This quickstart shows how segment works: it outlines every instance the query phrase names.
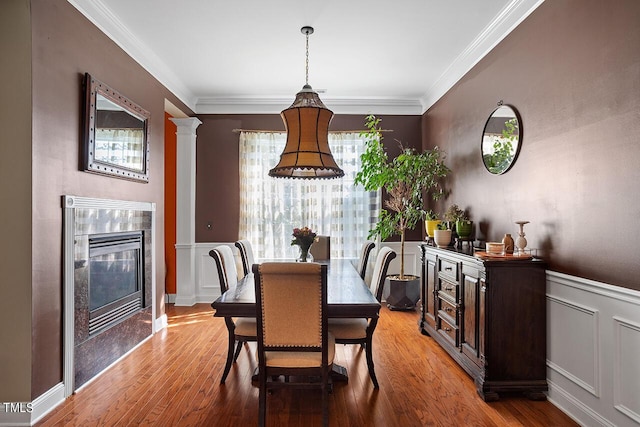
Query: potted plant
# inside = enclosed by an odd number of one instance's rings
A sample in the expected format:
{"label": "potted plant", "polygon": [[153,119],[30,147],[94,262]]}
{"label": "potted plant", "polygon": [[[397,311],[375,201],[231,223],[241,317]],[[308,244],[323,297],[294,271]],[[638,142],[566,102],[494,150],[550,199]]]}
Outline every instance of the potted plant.
{"label": "potted plant", "polygon": [[437,228],[434,232],[434,241],[437,247],[447,247],[451,245],[452,237],[452,231],[450,227],[450,223],[445,221],[438,224]]}
{"label": "potted plant", "polygon": [[[399,235],[401,244],[400,263],[400,273],[397,279],[401,281],[414,280],[419,289],[419,278],[406,276],[404,270],[405,233],[407,229],[412,229],[425,217],[424,204],[424,195],[429,192],[434,200],[440,199],[444,192],[439,182],[451,171],[443,162],[445,154],[437,148],[420,152],[412,148],[405,147],[399,140],[400,154],[390,161],[383,143],[383,137],[379,125],[382,120],[370,114],[365,121],[366,130],[360,134],[366,138],[365,152],[361,156],[361,170],[356,174],[355,183],[362,185],[368,191],[385,190],[387,195],[377,223],[368,237],[379,236],[383,241],[394,235]],[[410,308],[414,307],[420,294],[418,290],[415,300]]]}
{"label": "potted plant", "polygon": [[470,221],[468,215],[466,211],[459,208],[457,204],[450,205],[445,214],[445,220],[449,222],[449,228],[453,230],[454,229],[457,236],[461,239],[467,239],[470,237],[472,230],[472,221]]}
{"label": "potted plant", "polygon": [[434,232],[437,228],[437,226],[441,221],[438,216],[431,209],[425,213],[425,227],[426,233],[428,238],[434,238]]}

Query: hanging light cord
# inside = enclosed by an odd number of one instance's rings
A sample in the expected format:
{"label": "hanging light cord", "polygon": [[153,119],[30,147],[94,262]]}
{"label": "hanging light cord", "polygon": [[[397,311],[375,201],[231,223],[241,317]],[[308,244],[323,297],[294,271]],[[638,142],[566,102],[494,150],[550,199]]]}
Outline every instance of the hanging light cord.
{"label": "hanging light cord", "polygon": [[305,32],[306,36],[306,81],[306,85],[309,85],[309,78],[308,80],[309,72],[309,31]]}

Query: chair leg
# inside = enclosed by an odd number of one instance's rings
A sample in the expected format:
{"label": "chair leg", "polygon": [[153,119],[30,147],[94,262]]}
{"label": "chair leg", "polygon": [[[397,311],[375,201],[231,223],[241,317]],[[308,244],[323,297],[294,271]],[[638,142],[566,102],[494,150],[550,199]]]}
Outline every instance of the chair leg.
{"label": "chair leg", "polygon": [[233,362],[236,362],[242,347],[245,342],[246,341],[238,341],[237,345],[233,358]]}
{"label": "chair leg", "polygon": [[373,337],[369,336],[365,345],[366,355],[367,364],[370,377],[374,385],[374,388],[378,389],[379,385],[376,377],[374,369],[374,365],[372,355],[372,338]]}
{"label": "chair leg", "polygon": [[322,395],[322,426],[329,426],[329,412],[328,408],[329,404],[329,376],[328,369],[323,370],[321,391]]}
{"label": "chair leg", "polygon": [[267,388],[267,378],[266,373],[259,373],[259,416],[258,423],[259,427],[264,427],[266,424],[266,410]]}
{"label": "chair leg", "polygon": [[225,318],[225,321],[228,331],[229,338],[227,358],[225,368],[223,373],[220,384],[224,384],[230,370],[232,364],[234,360],[233,356],[234,352],[235,340],[235,336],[234,332],[235,326],[231,318]]}

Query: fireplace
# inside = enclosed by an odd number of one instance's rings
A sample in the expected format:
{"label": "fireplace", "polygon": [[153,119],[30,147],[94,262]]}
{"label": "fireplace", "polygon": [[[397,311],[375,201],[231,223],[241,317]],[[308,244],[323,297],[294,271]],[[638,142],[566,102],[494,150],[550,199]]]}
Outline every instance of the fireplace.
{"label": "fireplace", "polygon": [[94,335],[116,324],[141,310],[144,306],[143,295],[144,279],[143,268],[144,261],[143,250],[143,231],[138,231],[131,233],[113,233],[94,235],[89,236],[89,336]]}
{"label": "fireplace", "polygon": [[152,302],[154,293],[153,223],[155,204],[151,203],[82,198],[73,196],[64,196],[65,296],[65,364],[64,368],[65,394],[69,395],[89,381],[150,336],[153,332],[154,307]]}

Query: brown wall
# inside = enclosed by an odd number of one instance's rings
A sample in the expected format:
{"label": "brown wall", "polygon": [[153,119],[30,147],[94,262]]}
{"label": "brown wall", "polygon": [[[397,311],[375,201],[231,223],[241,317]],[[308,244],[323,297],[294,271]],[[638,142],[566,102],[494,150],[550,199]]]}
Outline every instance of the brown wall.
{"label": "brown wall", "polygon": [[[506,232],[517,233],[516,219],[532,221],[525,228],[529,247],[542,249],[553,270],[639,290],[640,265],[636,240],[640,233],[640,200],[637,187],[640,182],[640,17],[640,1],[621,0],[611,4],[598,0],[564,0],[545,2],[431,108],[423,117],[423,142],[426,147],[437,145],[449,152],[448,162],[454,172],[449,181],[452,193],[446,204],[453,202],[469,209],[473,220],[482,223],[490,240],[500,239]],[[503,176],[491,176],[481,163],[480,140],[484,124],[500,99],[515,106],[522,116],[523,144],[516,165]]]}
{"label": "brown wall", "polygon": [[[33,244],[23,249],[18,242],[11,250],[20,251],[10,257],[21,259],[14,268],[26,261],[30,264],[29,281],[15,279],[10,285],[25,290],[11,302],[15,307],[7,312],[0,310],[2,325],[17,325],[21,317],[10,315],[16,311],[30,315],[32,326],[26,335],[31,347],[27,353],[21,346],[16,349],[17,362],[2,363],[3,385],[0,389],[0,401],[27,401],[39,396],[62,380],[62,219],[61,196],[67,194],[80,196],[156,202],[156,269],[159,316],[163,310],[161,303],[164,285],[163,183],[164,179],[163,152],[164,98],[190,113],[187,108],[65,0],[35,1],[13,1],[21,10],[11,11],[9,18],[29,27],[27,10],[30,6],[30,24],[31,48],[24,44],[30,64],[22,71],[26,77],[32,69],[32,77],[24,92],[33,103],[31,115],[32,135],[22,129],[23,120],[17,121],[22,133],[11,142],[13,155],[21,172],[11,177],[12,189],[7,189],[1,184],[3,199],[13,197],[17,200],[28,194],[30,201],[20,200],[18,210],[21,219],[13,223],[22,238],[12,239],[12,233],[4,235],[17,242],[32,238]],[[82,134],[82,76],[86,71],[116,89],[150,112],[151,163],[150,184],[145,184],[81,172],[78,168]],[[6,388],[4,370],[20,372],[23,361],[30,361],[30,383],[24,384],[24,376]],[[22,61],[23,51],[9,53],[6,62]],[[15,107],[26,117],[24,100]],[[26,220],[30,224],[28,232],[19,231]],[[20,396],[9,394],[9,390],[20,390]],[[30,149],[33,157],[27,161],[25,156]],[[24,397],[22,392],[26,388],[31,394]],[[2,14],[10,10],[3,5]],[[27,301],[22,297],[28,294],[31,298]]]}
{"label": "brown wall", "polygon": [[0,211],[0,273],[0,326],[0,402],[26,402],[31,398],[31,287],[31,128],[31,45],[30,12],[28,3],[22,0],[7,0],[2,2],[0,14],[0,51],[3,57],[0,69],[0,129],[0,193],[2,200]]}
{"label": "brown wall", "polygon": [[[236,129],[265,130],[284,130],[284,125],[280,116],[274,115],[198,115],[202,123],[197,129],[196,216],[196,242],[231,242],[238,239],[239,217],[239,134],[232,131]],[[385,135],[385,141],[391,155],[397,154],[398,150],[394,139],[398,139],[409,145],[419,149],[421,143],[420,116],[390,116],[380,115],[382,128],[394,131]],[[364,115],[335,115],[330,126],[331,131],[364,129]],[[416,230],[407,237],[416,240],[421,240],[421,230]],[[207,223],[211,223],[211,229],[207,229]]]}

